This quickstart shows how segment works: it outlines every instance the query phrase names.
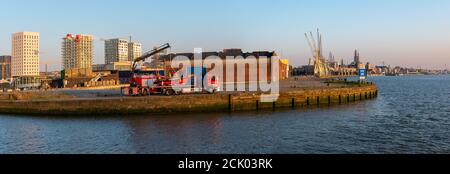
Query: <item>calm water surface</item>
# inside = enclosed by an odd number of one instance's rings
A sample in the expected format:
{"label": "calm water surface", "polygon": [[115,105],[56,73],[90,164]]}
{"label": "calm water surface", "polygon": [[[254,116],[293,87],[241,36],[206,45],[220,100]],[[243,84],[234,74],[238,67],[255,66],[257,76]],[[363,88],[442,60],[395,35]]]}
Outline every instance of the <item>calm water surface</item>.
{"label": "calm water surface", "polygon": [[377,99],[347,105],[328,107],[317,109],[288,110],[276,112],[252,113],[176,115],[172,116],[154,115],[143,116],[99,117],[91,116],[83,118],[77,117],[41,117],[0,115],[0,153],[163,153],[254,153],[258,154],[265,153],[450,153],[450,76],[413,76],[411,77],[374,77],[370,79],[379,85],[380,94]]}

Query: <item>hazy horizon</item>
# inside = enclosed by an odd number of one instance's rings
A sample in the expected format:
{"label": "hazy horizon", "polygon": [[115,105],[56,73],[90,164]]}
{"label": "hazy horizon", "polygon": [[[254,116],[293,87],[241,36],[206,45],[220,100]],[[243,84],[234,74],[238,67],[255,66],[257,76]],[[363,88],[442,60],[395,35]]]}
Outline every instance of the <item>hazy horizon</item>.
{"label": "hazy horizon", "polygon": [[205,51],[220,51],[226,48],[240,48],[246,51],[276,51],[284,58],[288,58],[293,65],[297,66],[307,63],[311,53],[303,34],[320,27],[324,42],[325,56],[332,50],[337,59],[343,58],[345,62],[351,63],[355,49],[359,50],[363,61],[379,65],[384,61],[386,65],[438,69],[443,69],[450,64],[450,32],[450,1],[440,0],[422,1],[418,0],[404,1],[367,1],[363,2],[355,0],[331,1],[315,1],[285,0],[281,1],[265,0],[249,0],[243,1],[235,0],[219,1],[193,0],[189,1],[175,0],[94,1],[80,0],[73,1],[65,0],[44,0],[38,1],[25,0],[3,1],[0,13],[0,55],[9,55],[11,51],[11,33],[23,31],[40,32],[41,70],[44,70],[44,63],[49,63],[51,70],[58,70],[61,66],[61,40],[67,33],[95,35],[94,48],[94,64],[104,63],[104,44],[102,39],[117,38],[127,38],[131,35],[134,41],[142,42],[144,52],[164,43],[171,43],[173,52],[192,52],[194,48],[200,47]]}

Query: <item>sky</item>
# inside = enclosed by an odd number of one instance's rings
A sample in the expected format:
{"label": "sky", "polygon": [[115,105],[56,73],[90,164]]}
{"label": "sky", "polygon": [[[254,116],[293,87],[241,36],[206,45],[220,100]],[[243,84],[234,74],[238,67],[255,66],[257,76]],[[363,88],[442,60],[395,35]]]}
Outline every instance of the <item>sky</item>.
{"label": "sky", "polygon": [[277,51],[282,58],[287,58],[295,66],[307,64],[311,53],[304,36],[304,32],[315,31],[318,27],[323,35],[324,53],[333,52],[337,59],[344,59],[344,62],[351,63],[355,49],[358,49],[363,61],[379,65],[383,64],[394,66],[398,65],[417,68],[444,69],[446,65],[450,66],[450,0],[331,0],[189,0],[38,0],[0,0],[1,5],[0,16],[0,55],[11,55],[11,33],[23,31],[40,32],[41,54],[41,71],[45,63],[49,64],[50,70],[59,70],[61,66],[61,40],[68,33],[94,35],[94,64],[104,63],[104,43],[102,39],[132,37],[133,41],[142,42],[144,51],[169,42],[172,46],[171,52],[193,52],[194,48],[201,48],[205,51],[220,51],[226,48],[240,48],[244,51]]}

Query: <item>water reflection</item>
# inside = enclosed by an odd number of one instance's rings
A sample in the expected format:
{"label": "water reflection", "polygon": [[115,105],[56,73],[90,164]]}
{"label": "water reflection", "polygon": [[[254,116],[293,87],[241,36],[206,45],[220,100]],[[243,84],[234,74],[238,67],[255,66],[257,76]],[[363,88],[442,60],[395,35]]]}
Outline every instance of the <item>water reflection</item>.
{"label": "water reflection", "polygon": [[428,76],[426,77],[384,77],[372,78],[379,86],[379,97],[372,100],[328,107],[270,111],[214,114],[187,114],[165,115],[121,116],[101,117],[96,116],[82,117],[46,117],[0,116],[0,153],[182,153],[337,153],[450,153],[450,80],[449,76]]}
{"label": "water reflection", "polygon": [[164,151],[171,152],[169,151],[179,150],[166,145],[169,144],[179,144],[181,149],[185,149],[197,145],[206,145],[208,144],[215,145],[223,143],[222,139],[223,133],[223,128],[222,121],[223,115],[218,114],[200,115],[158,115],[136,116],[131,116],[122,119],[122,121],[129,131],[127,131],[130,135],[130,144],[131,142],[137,151],[151,151],[159,148]]}

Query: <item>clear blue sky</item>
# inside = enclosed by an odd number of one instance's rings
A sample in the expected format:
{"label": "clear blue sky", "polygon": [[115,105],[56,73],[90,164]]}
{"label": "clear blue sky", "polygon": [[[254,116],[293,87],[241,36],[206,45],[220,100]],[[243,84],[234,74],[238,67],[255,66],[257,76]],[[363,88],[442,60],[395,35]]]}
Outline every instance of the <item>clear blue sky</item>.
{"label": "clear blue sky", "polygon": [[104,46],[100,38],[127,37],[132,34],[134,40],[142,42],[145,50],[167,42],[173,46],[172,52],[192,52],[193,48],[200,47],[207,51],[218,51],[224,48],[241,48],[245,51],[266,50],[279,52],[284,58],[289,58],[294,65],[306,64],[310,55],[303,33],[319,27],[323,33],[325,50],[334,52],[336,56],[350,63],[354,49],[359,49],[363,60],[378,64],[384,61],[388,64],[428,68],[444,68],[445,64],[450,65],[450,1],[446,0],[338,0],[309,1],[295,0],[126,0],[39,0],[2,0],[0,14],[0,54],[10,54],[12,33],[20,31],[35,31],[41,33],[41,62],[49,62],[52,69],[60,69],[60,39],[68,33],[93,34],[96,38],[95,45],[95,63],[104,63]]}

